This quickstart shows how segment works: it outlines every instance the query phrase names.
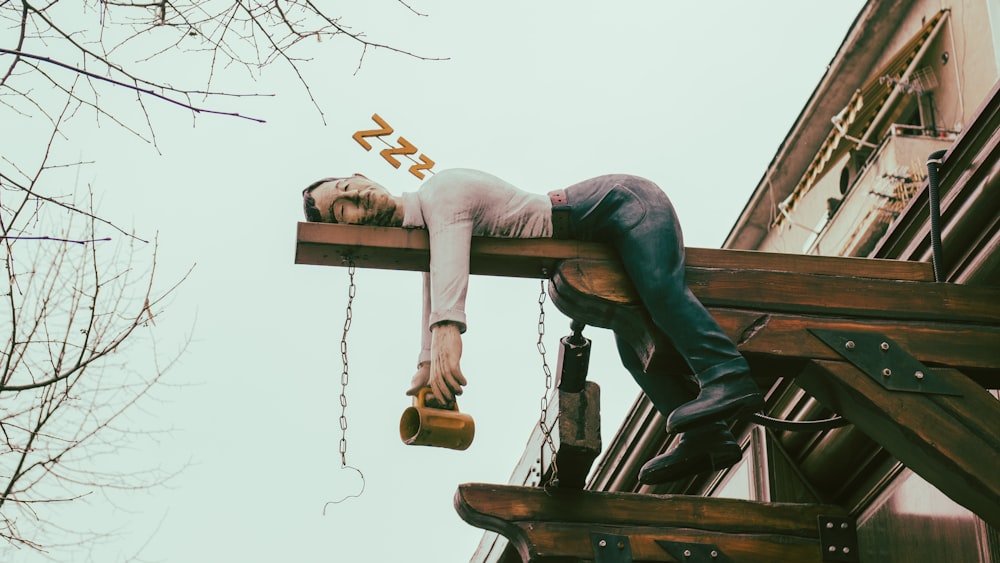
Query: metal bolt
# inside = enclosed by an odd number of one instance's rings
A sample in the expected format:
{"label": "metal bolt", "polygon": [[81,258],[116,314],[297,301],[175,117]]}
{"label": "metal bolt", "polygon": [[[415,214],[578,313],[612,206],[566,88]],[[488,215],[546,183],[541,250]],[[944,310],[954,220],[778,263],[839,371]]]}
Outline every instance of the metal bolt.
{"label": "metal bolt", "polygon": [[619,541],[617,544],[617,548],[620,550],[624,549],[625,545],[623,541]]}
{"label": "metal bolt", "polygon": [[827,522],[826,524],[826,528],[828,529],[832,529],[834,526],[833,522]]}
{"label": "metal bolt", "polygon": [[849,527],[848,523],[845,522],[840,525],[841,529],[845,529],[845,530]]}
{"label": "metal bolt", "polygon": [[921,380],[924,378],[924,372],[917,370],[914,375],[916,379]]}
{"label": "metal bolt", "polygon": [[855,348],[855,342],[851,340],[850,340],[845,343],[845,347],[850,350]]}
{"label": "metal bolt", "polygon": [[719,553],[716,550],[712,550],[710,553],[711,557],[714,558],[718,558]]}
{"label": "metal bolt", "polygon": [[882,375],[887,378],[891,376],[892,372],[890,368],[884,368],[882,371]]}
{"label": "metal bolt", "polygon": [[829,552],[832,553],[836,552],[837,550],[836,546],[832,546],[832,544],[828,549]]}
{"label": "metal bolt", "polygon": [[606,547],[607,543],[606,540],[602,539],[599,542],[599,546],[603,548]]}
{"label": "metal bolt", "polygon": [[846,554],[850,553],[850,548],[848,547],[844,547],[842,551],[843,551],[844,554]]}
{"label": "metal bolt", "polygon": [[685,558],[686,557],[690,557],[691,555],[691,551],[689,550],[684,550],[683,554]]}
{"label": "metal bolt", "polygon": [[888,351],[889,349],[889,344],[886,342],[882,342],[880,345],[880,349],[883,351]]}

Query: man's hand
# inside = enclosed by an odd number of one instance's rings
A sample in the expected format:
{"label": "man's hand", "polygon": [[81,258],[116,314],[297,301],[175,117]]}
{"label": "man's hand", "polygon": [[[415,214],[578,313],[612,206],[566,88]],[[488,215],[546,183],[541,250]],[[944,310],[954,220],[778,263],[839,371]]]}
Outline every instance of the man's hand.
{"label": "man's hand", "polygon": [[432,327],[431,351],[431,358],[429,380],[432,394],[440,404],[451,404],[456,396],[462,394],[462,387],[468,383],[461,371],[460,364],[462,349],[461,336],[458,325],[450,322],[442,322]]}

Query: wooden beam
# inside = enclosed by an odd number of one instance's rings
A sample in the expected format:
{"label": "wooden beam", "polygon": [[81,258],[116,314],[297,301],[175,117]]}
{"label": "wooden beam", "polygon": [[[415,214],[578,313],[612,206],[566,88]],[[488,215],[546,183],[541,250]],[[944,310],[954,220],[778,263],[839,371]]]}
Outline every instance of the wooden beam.
{"label": "wooden beam", "polygon": [[[965,369],[982,385],[1000,389],[1000,298],[998,289],[926,282],[898,282],[889,280],[753,270],[743,271],[692,267],[688,268],[689,277],[701,277],[702,283],[691,288],[747,358],[789,361],[841,358],[809,332],[810,328],[879,333],[896,341],[920,361]],[[556,267],[550,289],[553,302],[567,316],[594,326],[612,329],[624,335],[641,361],[647,364],[658,350],[660,362],[675,363],[677,372],[685,369],[682,361],[672,352],[670,343],[654,328],[648,314],[638,302],[627,279],[605,262],[589,260],[565,260]],[[828,298],[823,290],[809,297],[807,287],[845,292]]]}
{"label": "wooden beam", "polygon": [[[929,282],[930,264],[887,260],[795,255],[741,251],[688,248],[687,253],[687,283],[705,306],[846,317],[956,321],[1000,325],[1000,289]],[[475,237],[473,243],[470,267],[473,273],[526,277],[561,276],[565,284],[577,287],[580,292],[615,305],[637,303],[636,296],[613,250],[605,244],[549,239],[506,239]],[[296,264],[345,265],[344,257],[351,256],[358,267],[427,271],[429,262],[429,245],[426,231],[422,230],[299,222]]]}
{"label": "wooden beam", "polygon": [[[427,271],[429,267],[429,242],[426,230],[299,222],[297,228],[296,264],[344,266],[344,257],[352,256],[357,267],[419,271]],[[765,270],[884,279],[919,281],[933,281],[931,264],[914,262],[784,254],[730,250],[686,248],[686,261],[689,266],[735,270]],[[554,239],[512,239],[473,237],[470,268],[473,274],[537,278],[543,277],[543,267],[551,273],[558,262],[570,258],[606,261],[621,267],[615,252],[608,244]]]}
{"label": "wooden beam", "polygon": [[805,360],[810,359],[841,360],[842,356],[811,334],[809,329],[819,329],[881,334],[893,340],[918,360],[929,365],[949,366],[979,377],[980,384],[993,389],[1000,387],[1000,326],[899,320],[882,320],[802,315],[710,307],[709,311],[747,358],[766,357]]}
{"label": "wooden beam", "polygon": [[956,370],[948,369],[932,369],[932,376],[945,379],[962,393],[962,397],[888,391],[870,377],[846,362],[814,361],[797,378],[797,383],[807,392],[831,409],[841,414],[907,466],[954,500],[977,514],[994,527],[1000,527],[1000,482],[995,477],[1000,460],[1000,401]]}
{"label": "wooden beam", "polygon": [[[807,272],[730,268],[723,266],[701,266],[688,262],[686,281],[691,290],[705,306],[831,316],[882,319],[901,319],[960,322],[1000,325],[1000,288],[899,280],[856,276],[847,262],[840,275],[816,274]],[[560,262],[554,274],[561,285],[572,288],[580,295],[618,305],[638,304],[638,298],[624,272],[615,264],[604,261],[585,259],[573,259]]]}
{"label": "wooden beam", "polygon": [[535,488],[479,484],[459,485],[454,501],[457,512],[467,523],[505,535],[526,562],[593,560],[595,556],[590,534],[596,532],[627,536],[634,561],[676,561],[656,540],[713,544],[735,563],[750,563],[779,561],[820,562],[823,556],[819,541],[818,517],[823,516],[846,517],[846,511],[838,506],[767,503],[730,499],[667,495],[647,495],[554,489],[547,491]]}

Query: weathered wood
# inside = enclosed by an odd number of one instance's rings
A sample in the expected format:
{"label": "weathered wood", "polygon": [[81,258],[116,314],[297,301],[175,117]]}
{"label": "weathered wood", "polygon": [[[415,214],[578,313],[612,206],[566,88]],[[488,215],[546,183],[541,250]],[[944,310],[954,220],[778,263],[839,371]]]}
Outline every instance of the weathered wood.
{"label": "weathered wood", "polygon": [[602,532],[628,536],[634,559],[645,561],[675,561],[655,540],[713,543],[735,562],[746,563],[781,561],[822,561],[817,520],[819,516],[847,516],[842,508],[833,506],[753,502],[733,499],[564,490],[545,491],[535,488],[463,483],[455,494],[455,507],[461,517],[472,525],[495,531],[508,537],[524,561],[537,562],[594,558],[590,532]]}
{"label": "weathered wood", "polygon": [[[850,270],[845,270],[839,275],[698,266],[688,263],[686,282],[691,290],[705,306],[843,317],[886,319],[900,319],[1000,324],[1000,288],[858,277]],[[580,294],[618,305],[637,304],[638,299],[628,279],[618,266],[607,261],[574,259],[561,262],[554,274],[563,285],[575,288]]]}
{"label": "weathered wood", "polygon": [[840,360],[842,356],[811,334],[809,329],[820,329],[881,334],[895,341],[914,357],[926,364],[948,366],[972,372],[982,371],[989,378],[979,382],[990,388],[1000,388],[1000,326],[968,325],[954,323],[898,320],[877,320],[789,314],[710,307],[709,311],[743,354],[749,357],[765,356],[777,358]]}
{"label": "weathered wood", "polygon": [[[885,280],[754,271],[745,272],[746,279],[793,276],[786,285],[748,286],[739,291],[729,288],[730,300],[714,299],[712,294],[720,292],[709,284],[694,291],[747,359],[764,358],[793,362],[815,358],[837,359],[841,358],[808,331],[816,328],[878,332],[896,341],[921,361],[970,370],[980,384],[994,388],[1000,385],[1000,311],[989,300],[1000,303],[1000,292],[979,288],[921,282],[892,282]],[[616,330],[631,344],[638,358],[648,367],[655,352],[659,361],[671,364],[666,371],[686,371],[685,363],[674,353],[669,342],[655,329],[646,311],[636,301],[628,281],[598,261],[565,260],[554,271],[550,292],[554,304],[566,315],[591,325]],[[784,286],[812,284],[850,288],[863,284],[865,290],[850,298],[807,298],[805,293],[785,294]],[[688,268],[692,271],[720,274],[724,285],[736,272]],[[878,309],[882,304],[902,306],[899,294],[906,296],[906,311]],[[997,314],[992,323],[977,322]],[[938,317],[953,315],[947,322]],[[981,317],[975,323],[969,317]]]}
{"label": "weathered wood", "polygon": [[[426,230],[300,222],[297,228],[296,264],[344,266],[344,256],[352,256],[357,267],[402,270],[427,271],[429,267],[429,242]],[[905,261],[815,256],[697,248],[686,248],[686,261],[689,266],[735,270],[765,270],[884,279],[919,281],[933,281],[931,264]],[[470,270],[474,274],[537,278],[544,277],[543,267],[551,273],[558,262],[567,259],[594,259],[619,265],[618,257],[610,246],[600,243],[547,239],[510,239],[473,237]]]}
{"label": "weathered wood", "polygon": [[1000,527],[1000,481],[995,478],[1000,463],[1000,401],[954,369],[934,369],[931,376],[944,378],[963,393],[961,397],[888,391],[870,377],[846,362],[814,361],[797,378],[797,384],[828,407],[844,416],[908,467],[956,501],[977,514],[994,527]]}
{"label": "weathered wood", "polygon": [[595,382],[586,381],[581,392],[558,391],[559,416],[557,426],[558,432],[553,438],[557,448],[558,483],[560,488],[564,487],[581,489],[586,485],[586,480],[594,461],[601,452],[600,388]]}

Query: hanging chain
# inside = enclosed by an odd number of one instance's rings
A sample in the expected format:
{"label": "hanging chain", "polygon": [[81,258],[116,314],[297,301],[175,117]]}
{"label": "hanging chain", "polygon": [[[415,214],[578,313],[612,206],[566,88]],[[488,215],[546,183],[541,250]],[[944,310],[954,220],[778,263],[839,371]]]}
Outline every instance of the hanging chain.
{"label": "hanging chain", "polygon": [[[540,453],[544,454],[544,450],[547,444],[551,457],[550,465],[551,469],[549,480],[542,486],[554,485],[558,484],[557,453],[551,434],[553,429],[547,423],[549,403],[549,398],[553,385],[553,376],[546,359],[546,350],[543,340],[545,332],[545,315],[544,304],[546,297],[546,289],[545,278],[540,280],[541,291],[538,300],[539,308],[537,348],[542,360],[542,367],[545,377],[545,390],[540,402],[540,410],[539,427],[543,435],[542,449]],[[544,455],[539,456],[540,464]],[[554,423],[558,422],[558,417]]]}
{"label": "hanging chain", "polygon": [[352,323],[352,306],[356,291],[356,287],[354,279],[355,271],[355,264],[351,258],[347,258],[349,279],[348,298],[342,336],[340,346],[342,361],[341,388],[340,397],[341,412],[339,420],[341,431],[339,450],[341,458],[342,466],[346,467],[347,438],[346,437],[348,425],[346,415],[347,404],[346,389],[349,382],[349,369],[347,343],[347,336]]}
{"label": "hanging chain", "polygon": [[366,485],[364,474],[360,469],[347,465],[346,459],[347,443],[347,431],[348,427],[346,413],[347,406],[346,389],[349,382],[349,366],[348,361],[347,338],[352,321],[353,314],[352,307],[356,291],[356,287],[354,279],[355,271],[355,263],[351,257],[344,257],[343,262],[347,262],[349,279],[348,298],[341,342],[341,350],[342,366],[340,399],[341,411],[339,420],[341,431],[339,449],[341,460],[341,470],[351,469],[357,473],[361,482],[360,490],[356,493],[347,495],[337,500],[329,501],[324,505],[322,513],[325,517],[327,508],[331,505],[335,505],[345,501],[350,498],[360,497],[364,492]]}

